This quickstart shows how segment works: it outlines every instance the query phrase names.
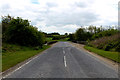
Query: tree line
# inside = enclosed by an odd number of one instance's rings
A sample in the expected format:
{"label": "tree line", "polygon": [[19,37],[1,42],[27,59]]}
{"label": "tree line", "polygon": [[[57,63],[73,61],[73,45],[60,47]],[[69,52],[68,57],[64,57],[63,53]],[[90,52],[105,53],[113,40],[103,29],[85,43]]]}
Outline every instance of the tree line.
{"label": "tree line", "polygon": [[106,29],[101,26],[102,27],[90,26],[87,28],[81,28],[77,29],[75,33],[69,34],[69,40],[75,42],[80,43],[84,43],[90,46],[97,48],[102,49],[106,51],[119,51],[120,53],[120,30],[113,28],[115,27]]}
{"label": "tree line", "polygon": [[92,26],[92,25],[86,28],[80,27],[82,28],[77,29],[75,33],[69,34],[69,40],[72,41],[89,41],[94,40],[101,37],[114,35],[115,34],[119,32],[120,32],[118,29],[114,29],[114,27],[112,28],[106,29],[101,26],[100,27]]}
{"label": "tree line", "polygon": [[45,37],[43,33],[44,32],[38,31],[38,30],[37,28],[31,25],[30,26],[30,21],[26,20],[28,19],[23,19],[19,17],[15,18],[8,15],[9,16],[6,16],[2,17],[2,39],[3,43],[5,42],[7,43],[16,44],[24,46],[38,46],[42,47],[45,41],[44,37],[45,39]]}

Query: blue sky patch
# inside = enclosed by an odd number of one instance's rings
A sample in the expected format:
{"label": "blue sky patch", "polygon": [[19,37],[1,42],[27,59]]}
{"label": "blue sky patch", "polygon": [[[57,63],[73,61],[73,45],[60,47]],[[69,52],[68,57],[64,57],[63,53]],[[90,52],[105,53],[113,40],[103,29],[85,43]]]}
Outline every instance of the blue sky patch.
{"label": "blue sky patch", "polygon": [[34,4],[39,4],[38,0],[32,0],[30,1]]}

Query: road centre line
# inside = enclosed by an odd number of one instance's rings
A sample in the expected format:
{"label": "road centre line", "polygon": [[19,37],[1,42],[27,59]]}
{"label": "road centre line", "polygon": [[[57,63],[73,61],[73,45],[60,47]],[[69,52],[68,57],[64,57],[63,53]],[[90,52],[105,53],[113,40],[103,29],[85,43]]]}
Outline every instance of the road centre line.
{"label": "road centre line", "polygon": [[63,54],[65,54],[65,51],[63,49]]}
{"label": "road centre line", "polygon": [[63,49],[63,54],[65,54],[64,47]]}
{"label": "road centre line", "polygon": [[66,58],[64,55],[64,63],[65,67],[67,67]]}

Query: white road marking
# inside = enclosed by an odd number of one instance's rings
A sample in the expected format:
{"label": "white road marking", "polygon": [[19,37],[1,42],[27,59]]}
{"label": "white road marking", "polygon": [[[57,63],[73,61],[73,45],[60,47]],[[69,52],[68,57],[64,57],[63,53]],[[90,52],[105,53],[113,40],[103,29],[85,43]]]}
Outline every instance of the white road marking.
{"label": "white road marking", "polygon": [[65,51],[63,49],[63,54],[65,54]]}
{"label": "white road marking", "polygon": [[63,49],[63,54],[65,54],[64,47]]}
{"label": "white road marking", "polygon": [[64,63],[65,67],[67,67],[66,58],[64,55]]}
{"label": "white road marking", "polygon": [[16,71],[20,69],[24,66],[29,63],[33,60],[37,58],[38,56],[30,60],[16,69],[3,77],[4,78],[5,78],[10,75]]}

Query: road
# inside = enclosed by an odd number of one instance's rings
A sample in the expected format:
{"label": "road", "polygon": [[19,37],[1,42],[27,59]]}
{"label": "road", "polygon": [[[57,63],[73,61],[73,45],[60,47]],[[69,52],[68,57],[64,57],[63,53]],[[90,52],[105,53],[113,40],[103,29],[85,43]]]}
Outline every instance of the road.
{"label": "road", "polygon": [[118,78],[117,72],[114,68],[109,65],[108,65],[102,61],[88,53],[82,50],[78,49],[70,44],[71,43],[65,42],[58,42],[58,43],[44,52],[32,60],[23,65],[17,69],[13,72],[6,76],[6,78]]}

